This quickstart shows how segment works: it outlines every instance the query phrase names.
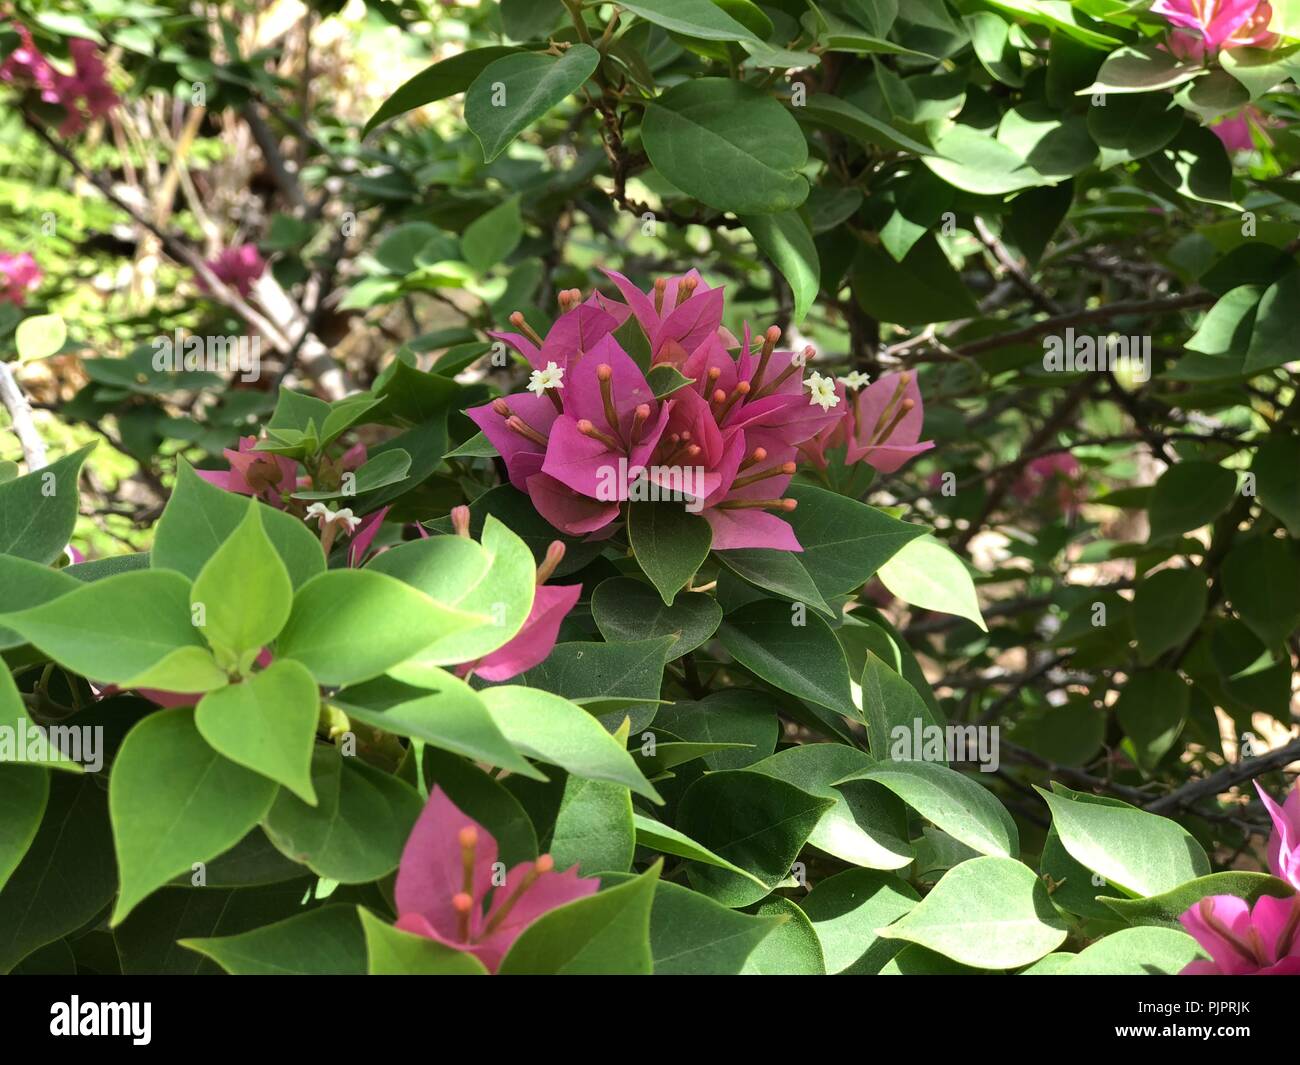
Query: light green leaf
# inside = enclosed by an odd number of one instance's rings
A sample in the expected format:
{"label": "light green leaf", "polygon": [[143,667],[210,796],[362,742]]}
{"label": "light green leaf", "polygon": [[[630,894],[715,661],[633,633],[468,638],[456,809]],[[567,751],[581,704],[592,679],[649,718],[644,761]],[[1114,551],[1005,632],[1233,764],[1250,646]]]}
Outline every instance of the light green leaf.
{"label": "light green leaf", "polygon": [[501,974],[538,975],[649,975],[654,967],[649,938],[651,910],[662,863],[657,861],[650,869],[633,880],[563,905],[542,915],[522,932],[504,957],[499,970]]}
{"label": "light green leaf", "polygon": [[444,636],[485,622],[485,617],[446,607],[398,580],[372,569],[327,571],[310,580],[297,591],[291,613],[277,641],[276,655],[301,661],[321,684],[333,686],[355,683],[376,677]]}
{"label": "light green leaf", "polygon": [[371,975],[408,975],[443,976],[486,975],[488,970],[471,954],[455,950],[431,939],[403,931],[382,920],[360,905],[357,912],[364,935],[367,955],[367,972]]}
{"label": "light green leaf", "polygon": [[257,503],[249,500],[245,518],[202,568],[190,592],[191,615],[202,618],[197,627],[228,667],[247,669],[265,645],[270,643],[281,630],[290,613],[294,593],[288,571],[263,529]]}
{"label": "light green leaf", "polygon": [[233,761],[291,790],[306,802],[315,806],[316,799],[311,780],[311,761],[320,708],[318,685],[303,665],[288,659],[280,659],[244,680],[204,695],[195,710],[195,724],[202,736],[215,750]]}
{"label": "light green leaf", "polygon": [[55,314],[47,314],[25,318],[17,327],[14,333],[14,343],[21,363],[39,360],[58,353],[63,347],[67,339],[67,328],[62,316]]}
{"label": "light green leaf", "polygon": [[486,688],[480,694],[490,714],[509,742],[522,752],[543,762],[556,765],[583,778],[621,784],[656,803],[661,801],[657,792],[644,777],[624,747],[581,707],[550,692],[510,685]]}
{"label": "light green leaf", "polygon": [[877,575],[888,590],[912,606],[951,614],[968,619],[984,631],[988,629],[980,612],[973,581],[965,564],[950,548],[929,536],[922,536],[907,543],[879,568]]}
{"label": "light green leaf", "polygon": [[906,940],[938,952],[959,963],[982,969],[1010,969],[1029,964],[1056,949],[1067,938],[1067,925],[1055,910],[1043,882],[1027,867],[1014,859],[990,856],[971,859],[951,869],[925,898],[900,919],[879,932],[886,938]]}
{"label": "light green leaf", "polygon": [[1114,800],[1102,802],[1055,784],[1055,793],[1036,788],[1051,810],[1053,823],[1064,847],[1074,859],[1129,896],[1151,896],[1161,894],[1210,872],[1210,863],[1199,843],[1176,822]]}
{"label": "light green leaf", "polygon": [[889,789],[926,819],[948,834],[982,854],[1015,858],[1019,849],[1018,831],[1012,817],[990,792],[969,778],[944,765],[923,761],[884,761],[849,776],[846,780],[874,780]]}
{"label": "light green leaf", "polygon": [[109,577],[80,587],[50,602],[14,614],[0,615],[2,622],[64,666],[88,678],[127,687],[147,687],[186,692],[209,691],[228,682],[212,658],[191,619],[188,581],[178,573],[162,570],[142,570]]}
{"label": "light green leaf", "polygon": [[142,899],[182,872],[191,872],[196,863],[205,863],[238,843],[266,813],[276,793],[276,784],[229,761],[211,748],[196,729],[192,709],[180,708],[152,713],[130,730],[115,758],[108,792],[121,885],[111,924],[119,924]]}

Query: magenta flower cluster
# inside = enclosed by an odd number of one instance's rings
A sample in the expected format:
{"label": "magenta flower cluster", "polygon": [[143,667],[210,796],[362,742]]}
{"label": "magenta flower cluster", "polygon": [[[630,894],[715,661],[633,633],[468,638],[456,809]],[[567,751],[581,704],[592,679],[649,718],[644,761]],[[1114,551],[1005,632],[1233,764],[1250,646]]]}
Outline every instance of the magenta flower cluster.
{"label": "magenta flower cluster", "polygon": [[65,137],[79,133],[90,119],[102,117],[119,104],[119,97],[107,82],[103,63],[96,45],[88,39],[74,37],[67,40],[74,73],[66,74],[55,68],[36,46],[27,27],[15,22],[12,27],[19,37],[19,44],[0,66],[0,81],[35,90],[44,102],[61,106],[66,114],[58,132]]}
{"label": "magenta flower cluster", "polygon": [[[624,504],[648,484],[651,498],[679,497],[711,525],[714,549],[768,548],[802,550],[785,517],[796,503],[783,495],[802,458],[824,464],[827,447],[847,446],[846,462],[864,460],[887,472],[931,445],[918,443],[922,418],[919,392],[910,374],[885,379],[846,402],[848,385],[805,370],[815,352],[779,349],[780,330],[773,326],[755,338],[747,326],[740,341],[723,326],[724,294],[693,270],[641,290],[620,273],[606,271],[622,299],[596,292],[584,300],[576,289],[561,294],[561,314],[543,339],[517,314],[511,317],[518,332],[492,333],[520,353],[533,368],[528,391],[502,397],[467,412],[504,458],[511,484],[529,495],[540,515],[569,535],[608,535]],[[645,372],[615,338],[631,317],[649,345],[649,367],[673,366],[690,383],[657,397]]]}

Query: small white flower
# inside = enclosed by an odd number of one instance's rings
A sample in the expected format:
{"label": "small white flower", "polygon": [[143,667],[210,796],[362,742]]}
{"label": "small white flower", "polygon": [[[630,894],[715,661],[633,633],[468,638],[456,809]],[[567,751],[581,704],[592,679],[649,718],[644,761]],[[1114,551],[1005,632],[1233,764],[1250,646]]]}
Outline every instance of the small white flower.
{"label": "small white flower", "polygon": [[563,389],[563,377],[565,370],[554,362],[550,360],[545,369],[532,371],[527,389],[540,397],[548,388]]}
{"label": "small white flower", "polygon": [[836,393],[834,380],[814,371],[803,383],[810,391],[810,405],[819,405],[825,412],[839,404],[840,398]]}
{"label": "small white flower", "polygon": [[849,374],[838,378],[838,380],[848,388],[855,389],[860,389],[866,386],[870,381],[870,377],[867,373],[860,371],[854,371]]}
{"label": "small white flower", "polygon": [[360,523],[361,519],[355,516],[350,508],[342,508],[337,511],[331,511],[325,503],[316,502],[311,504],[307,509],[306,514],[307,519],[317,518],[322,528],[337,521],[350,533],[354,531]]}

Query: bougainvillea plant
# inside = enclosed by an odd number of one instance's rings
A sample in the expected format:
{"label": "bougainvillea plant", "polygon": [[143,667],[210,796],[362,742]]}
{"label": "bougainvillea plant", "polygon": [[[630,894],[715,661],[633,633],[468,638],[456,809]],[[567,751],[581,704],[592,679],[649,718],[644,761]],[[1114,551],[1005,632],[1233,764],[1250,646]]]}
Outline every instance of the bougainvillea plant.
{"label": "bougainvillea plant", "polygon": [[1300,739],[1294,667],[1300,648],[1300,276],[1299,3],[1288,0],[547,0],[181,4],[12,0],[0,12],[0,972],[24,973],[1300,975]]}

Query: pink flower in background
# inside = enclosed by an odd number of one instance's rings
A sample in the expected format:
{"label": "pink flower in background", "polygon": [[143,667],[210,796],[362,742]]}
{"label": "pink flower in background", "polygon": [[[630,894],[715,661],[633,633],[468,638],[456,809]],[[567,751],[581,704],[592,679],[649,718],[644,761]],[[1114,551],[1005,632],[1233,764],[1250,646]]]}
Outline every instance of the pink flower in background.
{"label": "pink flower in background", "polygon": [[1149,10],[1164,17],[1177,28],[1171,35],[1171,50],[1181,58],[1202,58],[1206,52],[1215,52],[1222,48],[1252,47],[1263,48],[1273,47],[1278,37],[1267,29],[1272,13],[1270,5],[1262,0],[1156,0]]}
{"label": "pink flower in background", "polygon": [[1012,487],[1012,494],[1024,504],[1045,496],[1050,496],[1059,510],[1068,517],[1074,517],[1087,495],[1085,488],[1081,482],[1082,468],[1077,460],[1066,451],[1038,457],[1028,463]]}
{"label": "pink flower in background", "polygon": [[[582,590],[582,585],[553,586],[546,583],[554,573],[565,554],[565,545],[558,540],[549,545],[546,557],[537,569],[534,600],[529,614],[519,632],[502,647],[479,659],[456,667],[456,674],[466,677],[472,673],[492,682],[505,681],[539,664],[548,657],[557,640],[560,625],[576,604]],[[453,526],[460,535],[469,536],[469,512],[467,507],[456,507],[452,512]]]}
{"label": "pink flower in background", "polygon": [[11,303],[21,307],[25,302],[27,294],[39,286],[43,273],[30,253],[0,253],[0,303]]}
{"label": "pink flower in background", "polygon": [[283,509],[287,504],[287,498],[297,487],[297,465],[293,460],[267,452],[255,451],[258,437],[251,436],[240,438],[238,450],[224,449],[223,453],[231,466],[227,471],[195,470],[201,478],[222,489],[244,495],[254,496],[271,505]]}
{"label": "pink flower in background", "polygon": [[865,461],[881,473],[893,473],[912,458],[934,447],[933,441],[920,441],[924,418],[921,394],[914,373],[904,372],[884,376],[858,393],[846,415],[846,462]]}
{"label": "pink flower in background", "polygon": [[599,880],[579,877],[576,866],[562,872],[555,871],[553,859],[544,854],[535,861],[519,863],[506,872],[503,885],[494,887],[494,869],[499,855],[496,839],[480,824],[457,808],[436,785],[404,848],[397,875],[395,894],[398,928],[474,955],[494,973],[511,946],[528,925],[549,911],[598,891]]}
{"label": "pink flower in background", "polygon": [[1255,782],[1260,797],[1268,811],[1274,827],[1268,842],[1268,860],[1270,871],[1276,876],[1300,891],[1300,783],[1294,786],[1284,803],[1280,806]]}
{"label": "pink flower in background", "polygon": [[[214,260],[208,261],[207,265],[219,280],[234,288],[245,298],[250,294],[253,284],[264,272],[266,264],[255,245],[245,244],[237,247],[224,249]],[[197,286],[204,292],[209,291],[207,286],[201,277],[196,279]]]}
{"label": "pink flower in background", "polygon": [[1267,143],[1273,143],[1267,131],[1270,126],[1278,126],[1279,122],[1253,105],[1247,105],[1232,115],[1218,119],[1208,127],[1218,137],[1230,154],[1255,150],[1255,142],[1253,132],[1258,131]]}
{"label": "pink flower in background", "polygon": [[81,38],[69,38],[68,48],[74,71],[70,76],[56,69],[37,48],[28,29],[21,24],[13,23],[21,42],[0,67],[0,81],[33,87],[44,102],[61,106],[65,112],[65,118],[59,128],[60,135],[70,136],[80,132],[88,119],[102,117],[119,104],[121,100],[107,82],[103,63],[95,42]]}
{"label": "pink flower in background", "polygon": [[1261,897],[1251,906],[1241,898],[1229,894],[1203,898],[1180,916],[1179,921],[1212,959],[1192,961],[1181,971],[1181,975],[1300,975],[1300,895],[1286,898]]}

